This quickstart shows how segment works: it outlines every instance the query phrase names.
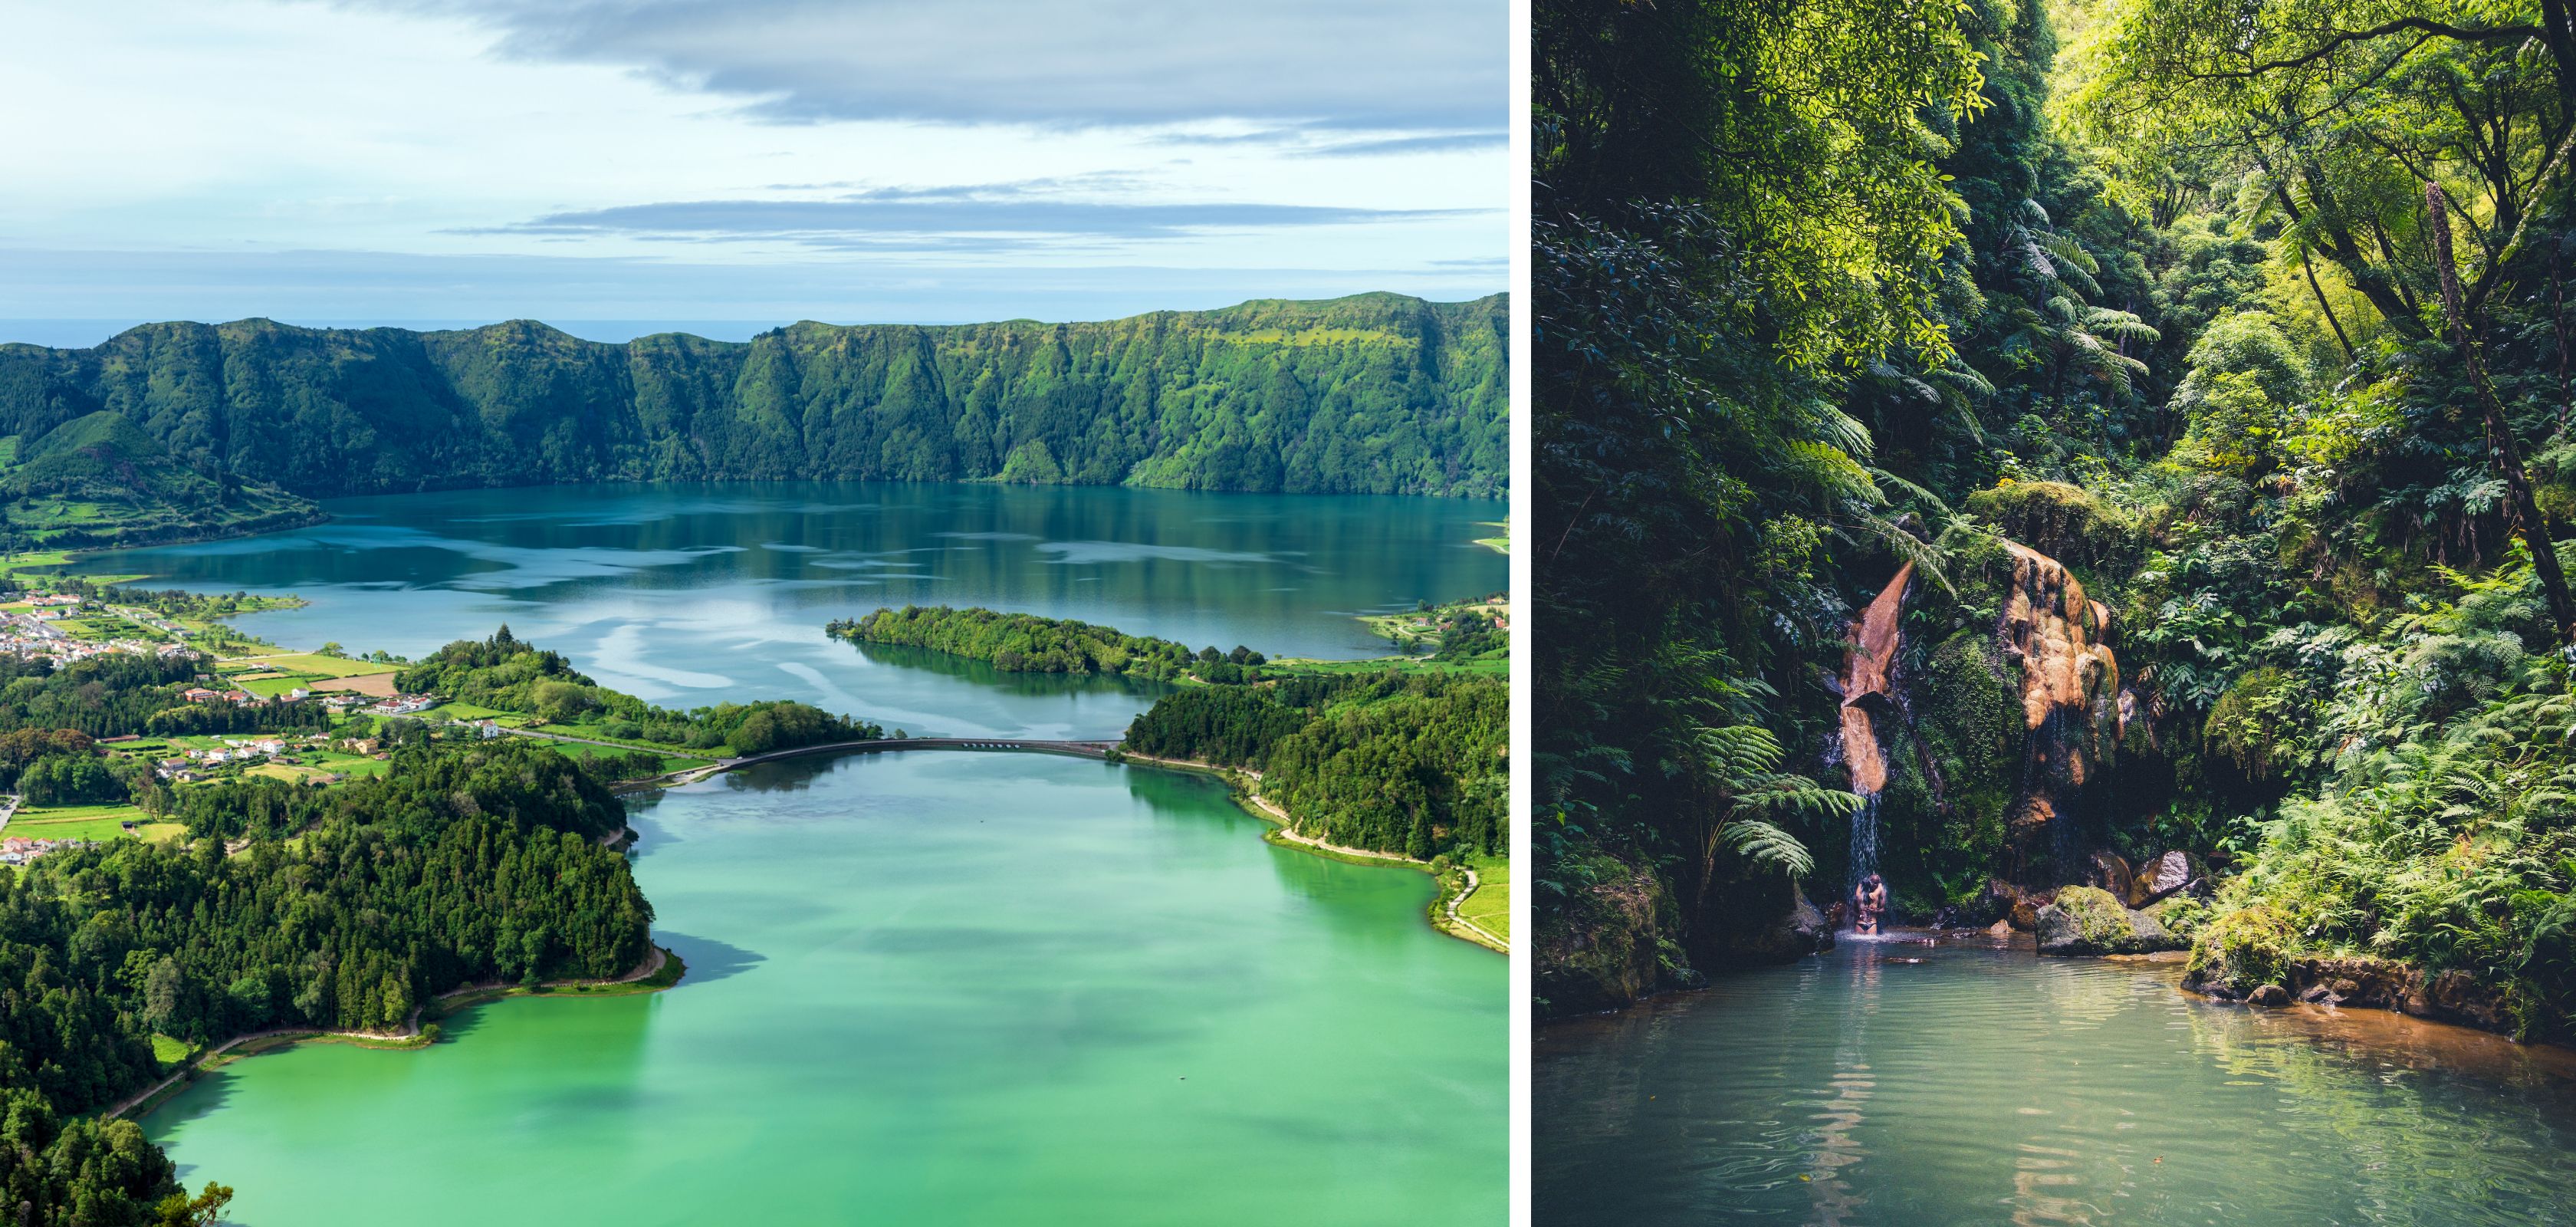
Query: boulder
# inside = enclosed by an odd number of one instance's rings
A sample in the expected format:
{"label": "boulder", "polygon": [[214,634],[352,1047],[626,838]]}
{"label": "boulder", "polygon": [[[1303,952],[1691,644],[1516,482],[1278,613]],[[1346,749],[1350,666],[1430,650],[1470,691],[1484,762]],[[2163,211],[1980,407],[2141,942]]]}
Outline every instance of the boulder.
{"label": "boulder", "polygon": [[2287,991],[2282,986],[2275,984],[2264,984],[2255,988],[2246,998],[2248,1004],[2264,1007],[2275,1008],[2287,1005],[2291,999]]}
{"label": "boulder", "polygon": [[1656,991],[1663,978],[1659,914],[1669,907],[1659,882],[1648,869],[1603,856],[1593,868],[1599,879],[1598,889],[1579,896],[1577,905],[1563,909],[1539,930],[1535,962],[1536,991],[1547,1016],[1623,1008]]}
{"label": "boulder", "polygon": [[2069,886],[2060,889],[2053,902],[2038,909],[2035,919],[2039,953],[2057,955],[2139,954],[2179,949],[2183,946],[2152,916],[2125,908],[2109,891],[2097,887]]}
{"label": "boulder", "polygon": [[2031,892],[1999,879],[1991,879],[1988,885],[1988,901],[1994,913],[1998,915],[2013,929],[2026,932],[2035,930],[2037,922],[2037,910],[2049,901],[2045,894]]}
{"label": "boulder", "polygon": [[2326,984],[2313,984],[2298,995],[2298,1000],[2306,1004],[2331,1006],[2340,1005],[2345,998]]}
{"label": "boulder", "polygon": [[2105,891],[2124,906],[2139,906],[2131,901],[2135,880],[2134,872],[2123,857],[2108,851],[2096,851],[2089,856],[2084,869],[2084,884]]}
{"label": "boulder", "polygon": [[2502,991],[2479,980],[2469,972],[2454,969],[2437,973],[2424,982],[2417,995],[2407,1003],[2407,1012],[2495,1031],[2511,1031],[2512,1018]]}
{"label": "boulder", "polygon": [[2143,861],[2137,868],[2130,897],[2130,906],[2142,907],[2189,890],[2208,879],[2206,867],[2194,855],[2181,851],[2169,851]]}
{"label": "boulder", "polygon": [[1793,895],[1790,906],[1766,928],[1744,940],[1740,947],[1747,956],[1764,961],[1788,961],[1829,950],[1834,946],[1834,930],[1824,914],[1801,891]]}
{"label": "boulder", "polygon": [[2338,1006],[2399,1009],[2416,993],[2420,975],[2401,963],[2369,957],[2298,958],[2292,965],[2293,982],[2324,988]]}
{"label": "boulder", "polygon": [[2178,941],[2188,943],[2193,940],[2200,927],[2208,922],[2211,912],[2205,902],[2189,894],[2177,894],[2155,901],[2138,910],[2153,918]]}

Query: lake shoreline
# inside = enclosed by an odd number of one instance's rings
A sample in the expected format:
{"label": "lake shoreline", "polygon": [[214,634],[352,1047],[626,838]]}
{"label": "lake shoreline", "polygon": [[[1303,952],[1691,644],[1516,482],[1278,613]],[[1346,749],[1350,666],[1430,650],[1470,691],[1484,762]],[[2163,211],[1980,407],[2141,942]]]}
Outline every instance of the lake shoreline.
{"label": "lake shoreline", "polygon": [[[2406,1047],[2420,1048],[2448,1037],[2458,1044],[2501,1044],[2559,1068],[2576,1090],[2576,1047],[2554,1040],[2526,1040],[2461,1019],[2421,1014],[2374,1004],[2328,1005],[2294,1000],[2284,1006],[2266,1007],[2204,993],[2185,984],[2182,951],[2137,955],[2049,955],[2039,953],[2024,933],[1997,942],[1978,930],[1892,929],[1879,939],[1855,943],[1847,931],[1836,933],[1836,946],[1853,945],[1899,947],[1914,945],[1989,951],[2003,957],[2022,956],[2044,963],[2113,965],[2165,981],[2176,998],[2194,1005],[2287,1022],[2317,1031],[2314,1039],[2357,1043],[2356,1034],[2374,1029],[2407,1034]],[[1664,988],[1620,1008],[1541,1017],[1535,1021],[1534,1038],[1545,1040],[1554,1032],[1573,1033],[1647,1010],[1677,1008],[1732,981],[1789,970],[1834,955],[1831,949],[1784,963],[1726,969],[1699,986]]]}
{"label": "lake shoreline", "polygon": [[1298,835],[1291,829],[1289,816],[1250,787],[1246,779],[1258,780],[1258,773],[1191,760],[1163,758],[1119,750],[1112,762],[1146,764],[1170,770],[1214,776],[1228,785],[1231,799],[1244,810],[1269,824],[1263,835],[1264,842],[1324,858],[1365,866],[1414,869],[1432,876],[1439,887],[1425,914],[1433,930],[1507,956],[1510,952],[1509,943],[1457,915],[1457,908],[1481,886],[1474,871],[1458,865],[1466,880],[1453,885],[1431,862],[1396,854],[1347,847]]}
{"label": "lake shoreline", "polygon": [[337,1031],[314,1028],[278,1028],[242,1034],[191,1055],[159,1083],[99,1113],[102,1119],[124,1118],[138,1121],[175,1098],[205,1074],[247,1058],[311,1043],[326,1043],[393,1051],[425,1050],[441,1040],[438,1023],[458,1012],[513,997],[622,997],[662,992],[676,986],[686,975],[685,961],[664,946],[652,945],[646,959],[626,975],[611,979],[572,979],[543,982],[534,986],[495,983],[471,984],[433,997],[429,1003],[415,1007],[404,1029],[390,1032]]}

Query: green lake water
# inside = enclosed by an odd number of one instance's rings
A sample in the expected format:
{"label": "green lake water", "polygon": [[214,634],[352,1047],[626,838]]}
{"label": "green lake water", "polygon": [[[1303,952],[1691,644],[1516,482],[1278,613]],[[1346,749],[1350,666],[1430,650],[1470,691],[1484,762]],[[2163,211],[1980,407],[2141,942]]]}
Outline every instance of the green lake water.
{"label": "green lake water", "polygon": [[1622,1014],[1552,1024],[1540,1030],[1533,1066],[1535,1220],[1550,1227],[1758,1222],[1833,1224],[2521,1224],[2569,1222],[2576,1206],[2576,1054],[2380,1011],[2258,1010],[2203,1001],[2178,991],[2176,965],[2052,959],[1989,944],[1851,943],[1791,966],[1723,978],[1709,990],[1663,998]]}
{"label": "green lake water", "polygon": [[620,999],[513,1000],[460,1015],[447,1042],[418,1053],[309,1045],[227,1066],[145,1120],[194,1183],[218,1178],[239,1188],[236,1220],[251,1227],[358,1223],[1491,1224],[1505,1216],[1507,1072],[1503,960],[1424,925],[1431,881],[1418,873],[1357,867],[1273,847],[1213,781],[1042,755],[924,752],[777,765],[668,794],[639,812],[639,879],[658,910],[657,937],[688,959],[689,977],[670,993]]}
{"label": "green lake water", "polygon": [[[612,999],[513,999],[452,1019],[447,1042],[413,1053],[312,1044],[226,1066],[144,1120],[192,1182],[225,1181],[247,1227],[427,1223],[1494,1224],[1506,1215],[1508,986],[1504,959],[1427,926],[1432,880],[1411,870],[1357,867],[1265,845],[1260,824],[1204,777],[1035,754],[919,752],[774,764],[639,802],[637,875],[689,977],[668,994]],[[101,556],[85,569],[203,590],[298,593],[309,607],[243,617],[242,627],[284,644],[419,653],[503,623],[606,683],[672,706],[790,696],[920,733],[1116,736],[1153,693],[1119,683],[1000,674],[978,665],[827,640],[822,624],[888,603],[985,604],[1279,655],[1352,658],[1381,652],[1350,615],[1500,590],[1505,559],[1475,544],[1498,503],[964,486],[780,484],[477,491],[334,502],[332,524],[254,539]]]}

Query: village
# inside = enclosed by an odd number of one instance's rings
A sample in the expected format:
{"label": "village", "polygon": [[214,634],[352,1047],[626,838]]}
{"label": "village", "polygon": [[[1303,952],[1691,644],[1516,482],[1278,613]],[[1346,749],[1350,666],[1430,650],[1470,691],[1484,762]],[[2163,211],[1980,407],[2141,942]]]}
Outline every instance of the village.
{"label": "village", "polygon": [[[0,653],[62,667],[113,653],[198,663],[197,683],[179,692],[182,702],[213,707],[314,704],[326,711],[328,729],[286,732],[110,737],[96,743],[106,757],[148,760],[153,778],[177,788],[236,778],[269,778],[297,786],[325,787],[385,772],[390,758],[378,733],[378,720],[446,716],[436,722],[484,739],[501,735],[493,714],[477,710],[436,713],[436,696],[399,693],[392,684],[399,662],[275,650],[219,624],[192,626],[149,610],[71,593],[0,593]],[[21,867],[59,850],[114,838],[173,839],[181,828],[132,804],[30,806],[18,795],[0,794],[0,866]],[[228,657],[214,650],[218,645],[255,653]]]}

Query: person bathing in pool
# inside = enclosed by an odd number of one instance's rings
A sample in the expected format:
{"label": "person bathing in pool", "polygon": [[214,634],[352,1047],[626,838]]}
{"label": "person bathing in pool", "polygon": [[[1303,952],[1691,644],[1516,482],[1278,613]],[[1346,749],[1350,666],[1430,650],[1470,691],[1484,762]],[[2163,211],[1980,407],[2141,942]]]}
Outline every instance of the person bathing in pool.
{"label": "person bathing in pool", "polygon": [[1887,906],[1887,891],[1880,875],[1873,873],[1864,878],[1854,890],[1855,933],[1861,935],[1876,935],[1879,931],[1880,918]]}

